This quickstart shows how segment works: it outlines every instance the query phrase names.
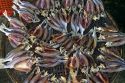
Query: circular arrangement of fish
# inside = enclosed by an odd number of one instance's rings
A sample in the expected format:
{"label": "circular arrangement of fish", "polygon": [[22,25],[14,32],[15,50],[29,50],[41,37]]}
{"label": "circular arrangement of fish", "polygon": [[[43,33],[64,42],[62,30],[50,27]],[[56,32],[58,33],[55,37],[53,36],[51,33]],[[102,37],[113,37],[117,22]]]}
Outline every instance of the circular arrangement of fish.
{"label": "circular arrangement of fish", "polygon": [[[12,2],[15,4],[12,7],[15,11],[16,16],[11,17],[7,15],[6,11],[2,14],[7,18],[9,23],[9,27],[3,24],[0,25],[0,30],[7,36],[9,41],[11,45],[14,49],[8,53],[4,61],[4,68],[8,68],[18,70],[16,71],[24,72],[29,75],[24,81],[24,83],[111,83],[108,77],[107,73],[117,72],[125,70],[125,61],[120,56],[120,52],[115,48],[125,44],[125,34],[117,30],[108,13],[104,10],[103,4],[101,0],[37,0],[35,4],[31,4],[30,2],[24,1],[16,0]],[[48,70],[59,66],[63,66],[63,73],[57,74],[58,70],[54,72]]]}

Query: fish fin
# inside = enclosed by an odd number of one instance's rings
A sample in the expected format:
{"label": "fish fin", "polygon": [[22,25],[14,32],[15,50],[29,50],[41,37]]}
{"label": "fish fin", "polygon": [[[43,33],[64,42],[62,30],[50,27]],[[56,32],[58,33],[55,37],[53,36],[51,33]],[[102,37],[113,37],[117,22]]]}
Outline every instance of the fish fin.
{"label": "fish fin", "polygon": [[17,6],[15,5],[13,5],[12,8],[18,12]]}

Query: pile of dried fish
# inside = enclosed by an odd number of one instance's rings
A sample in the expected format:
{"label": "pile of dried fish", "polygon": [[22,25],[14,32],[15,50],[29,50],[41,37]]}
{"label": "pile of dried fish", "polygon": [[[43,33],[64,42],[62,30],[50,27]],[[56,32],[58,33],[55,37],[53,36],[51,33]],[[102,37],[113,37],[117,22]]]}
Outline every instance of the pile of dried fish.
{"label": "pile of dried fish", "polygon": [[[7,36],[9,41],[11,45],[14,49],[8,53],[4,61],[4,68],[8,68],[12,69],[13,68],[18,71],[27,73],[29,76],[25,79],[24,83],[82,83],[110,83],[107,73],[117,72],[125,70],[125,60],[121,59],[119,51],[115,48],[125,44],[125,34],[117,30],[112,22],[110,17],[104,9],[103,4],[101,0],[37,0],[35,5],[25,1],[15,0],[12,8],[15,10],[16,16],[10,17],[5,10],[4,15],[9,21],[9,26],[2,24],[0,26],[0,30]],[[49,69],[57,67],[57,66],[62,65],[64,66],[64,73],[59,75],[53,72],[49,72]]]}

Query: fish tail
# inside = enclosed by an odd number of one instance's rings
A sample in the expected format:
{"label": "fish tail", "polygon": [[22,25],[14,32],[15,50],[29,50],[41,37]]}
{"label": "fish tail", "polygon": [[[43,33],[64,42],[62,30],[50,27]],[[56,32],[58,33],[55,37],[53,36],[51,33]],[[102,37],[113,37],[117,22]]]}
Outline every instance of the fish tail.
{"label": "fish tail", "polygon": [[7,35],[8,35],[10,34],[6,31],[4,30],[8,28],[2,23],[0,26],[0,31],[6,34]]}
{"label": "fish tail", "polygon": [[7,14],[7,11],[5,10],[3,14],[10,22],[10,18]]}
{"label": "fish tail", "polygon": [[19,0],[13,0],[14,5],[15,4],[17,4],[21,1]]}
{"label": "fish tail", "polygon": [[14,5],[13,4],[12,8],[17,11],[18,11],[17,7]]}

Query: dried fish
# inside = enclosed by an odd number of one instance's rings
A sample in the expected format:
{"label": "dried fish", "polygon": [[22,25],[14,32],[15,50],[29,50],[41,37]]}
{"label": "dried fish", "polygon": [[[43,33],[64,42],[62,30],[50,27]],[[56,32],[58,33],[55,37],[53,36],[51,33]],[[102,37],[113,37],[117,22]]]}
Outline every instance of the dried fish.
{"label": "dried fish", "polygon": [[114,47],[119,46],[120,46],[125,44],[125,37],[123,36],[115,36],[113,37],[114,36],[104,39],[107,40],[106,44],[104,44],[108,47],[111,47],[116,46]]}
{"label": "dried fish", "polygon": [[[8,29],[7,28],[3,23],[0,27],[0,31],[1,31],[6,34],[7,37],[8,35],[8,38],[12,46],[15,47],[19,46],[25,39],[24,34],[20,33],[22,34],[15,32],[11,32],[15,29]],[[17,31],[20,32],[22,30]],[[9,30],[11,31],[8,31]],[[15,31],[16,31],[17,30],[15,30]]]}
{"label": "dried fish", "polygon": [[51,28],[47,25],[39,24],[41,25],[36,26],[38,27],[33,28],[28,31],[31,36],[35,36],[37,38],[43,40],[41,41],[46,41],[50,40],[52,32],[52,28]]}
{"label": "dried fish", "polygon": [[[110,83],[109,80],[106,75],[100,72],[97,72],[92,78],[94,82],[103,83]],[[93,82],[92,81],[92,83],[93,83]]]}
{"label": "dried fish", "polygon": [[16,33],[26,35],[26,31],[21,29],[13,29],[9,27],[10,28],[7,27],[2,23],[1,27],[1,31],[11,33]]}
{"label": "dried fish", "polygon": [[73,14],[71,18],[71,27],[72,29],[76,34],[79,30],[79,25],[78,27],[79,19],[79,15],[77,14]]}
{"label": "dried fish", "polygon": [[18,63],[14,65],[14,69],[19,71],[22,72],[30,72],[32,70],[32,66],[34,63],[28,59],[28,60],[21,61]]}
{"label": "dried fish", "polygon": [[35,15],[24,9],[18,9],[14,4],[12,7],[16,12],[17,10],[17,12],[22,19],[26,22],[29,23],[33,23],[31,22],[35,23],[40,21],[40,19]]}
{"label": "dried fish", "polygon": [[73,5],[73,0],[64,0],[63,4],[64,2],[64,6],[65,8],[70,7]]}
{"label": "dried fish", "polygon": [[62,54],[57,50],[52,48],[45,48],[47,47],[44,48],[40,47],[36,47],[35,49],[36,51],[35,52],[42,56],[43,56],[53,57],[58,56]]}
{"label": "dried fish", "polygon": [[91,22],[91,17],[89,16],[88,15],[86,11],[84,11],[82,12],[84,13],[79,15],[79,21],[80,31],[82,34],[84,30],[85,32],[85,28],[86,30],[89,26]]}
{"label": "dried fish", "polygon": [[120,40],[116,42],[117,41],[113,42],[106,42],[106,44],[104,44],[108,47],[113,47],[120,46],[125,44],[125,40],[123,39],[121,40]]}
{"label": "dried fish", "polygon": [[22,24],[24,23],[18,20],[19,19],[13,18],[8,16],[6,10],[3,14],[8,20],[10,23],[10,27],[14,29],[22,29],[26,30],[26,28],[24,24]]}
{"label": "dried fish", "polygon": [[17,5],[21,8],[24,8],[30,10],[28,11],[32,11],[33,10],[36,14],[40,14],[40,10],[35,6],[29,2],[25,1],[18,0],[14,0],[13,3]]}
{"label": "dried fish", "polygon": [[13,61],[7,62],[4,67],[4,68],[8,68],[12,69],[13,68],[20,71],[25,72],[29,72],[31,70],[31,66],[34,64],[31,62],[30,61],[30,57],[28,56],[21,56],[23,57],[18,57],[13,59]]}
{"label": "dried fish", "polygon": [[104,64],[106,64],[106,68],[100,70],[103,72],[117,72],[125,70],[125,62],[124,61],[120,61],[114,60],[116,61],[109,61],[108,63],[108,61]]}
{"label": "dried fish", "polygon": [[41,73],[37,74],[31,79],[30,83],[35,83],[41,78],[41,74],[39,74]]}
{"label": "dried fish", "polygon": [[89,14],[93,14],[95,12],[94,9],[94,4],[92,0],[87,0],[85,8],[86,12],[91,13]]}
{"label": "dried fish", "polygon": [[20,56],[28,52],[26,51],[25,51],[21,50],[23,51],[15,49],[11,51],[7,54],[7,56],[4,61],[7,62],[7,61],[11,61],[15,58]]}
{"label": "dried fish", "polygon": [[113,51],[108,50],[104,50],[104,48],[103,48],[99,51],[104,55],[105,59],[104,61],[103,59],[104,65],[105,63],[105,68],[101,69],[102,72],[116,72],[124,70],[125,68],[124,69],[125,62],[122,58],[112,52]]}
{"label": "dried fish", "polygon": [[117,53],[115,53],[110,50],[105,48],[103,48],[99,49],[99,50],[103,56],[104,56],[110,60],[110,59],[113,60],[120,61],[118,60],[123,61],[125,61],[119,56],[115,54]]}
{"label": "dried fish", "polygon": [[58,43],[62,43],[67,40],[68,37],[66,35],[60,34],[56,34],[51,37],[53,37],[52,41]]}
{"label": "dried fish", "polygon": [[43,9],[48,9],[52,8],[53,5],[54,7],[54,1],[52,0],[37,0],[36,4],[35,4],[38,8]]}
{"label": "dried fish", "polygon": [[55,15],[51,15],[49,18],[48,23],[50,27],[58,31],[66,33],[67,31],[67,23],[62,19],[60,19],[58,14],[53,14]]}
{"label": "dried fish", "polygon": [[94,10],[98,13],[104,12],[104,8],[101,0],[93,0],[94,5],[95,3],[95,9],[97,10]]}
{"label": "dried fish", "polygon": [[69,63],[69,67],[75,69],[79,69],[79,68],[85,71],[86,71],[86,70],[89,65],[89,63],[87,57],[81,52],[77,51],[77,53],[76,51],[70,59],[68,63]]}
{"label": "dried fish", "polygon": [[125,44],[124,40],[125,36],[125,34],[120,32],[111,32],[107,31],[103,31],[99,33],[102,34],[99,36],[103,36],[99,38],[99,41],[102,41],[107,43],[105,45],[108,47],[115,47],[113,46],[117,47],[115,46],[120,46]]}
{"label": "dried fish", "polygon": [[31,70],[30,76],[29,74],[28,76],[24,81],[24,83],[29,83],[31,79],[32,79],[35,72],[35,68],[32,72]]}
{"label": "dried fish", "polygon": [[103,4],[101,0],[37,0],[35,6],[31,3],[27,1],[17,0],[13,0],[14,5],[12,7],[16,12],[14,13],[18,13],[17,17],[22,19],[20,20],[13,17],[8,16],[6,11],[3,13],[10,23],[9,27],[6,27],[4,24],[0,25],[0,31],[4,33],[8,38],[10,43],[14,48],[14,50],[10,51],[6,56],[3,62],[5,68],[18,70],[18,71],[27,73],[30,75],[25,79],[24,83],[110,83],[107,74],[115,72],[119,72],[125,70],[125,60],[120,57],[121,53],[118,49],[120,46],[125,44],[125,34],[118,31],[111,20],[111,18],[105,10]]}

